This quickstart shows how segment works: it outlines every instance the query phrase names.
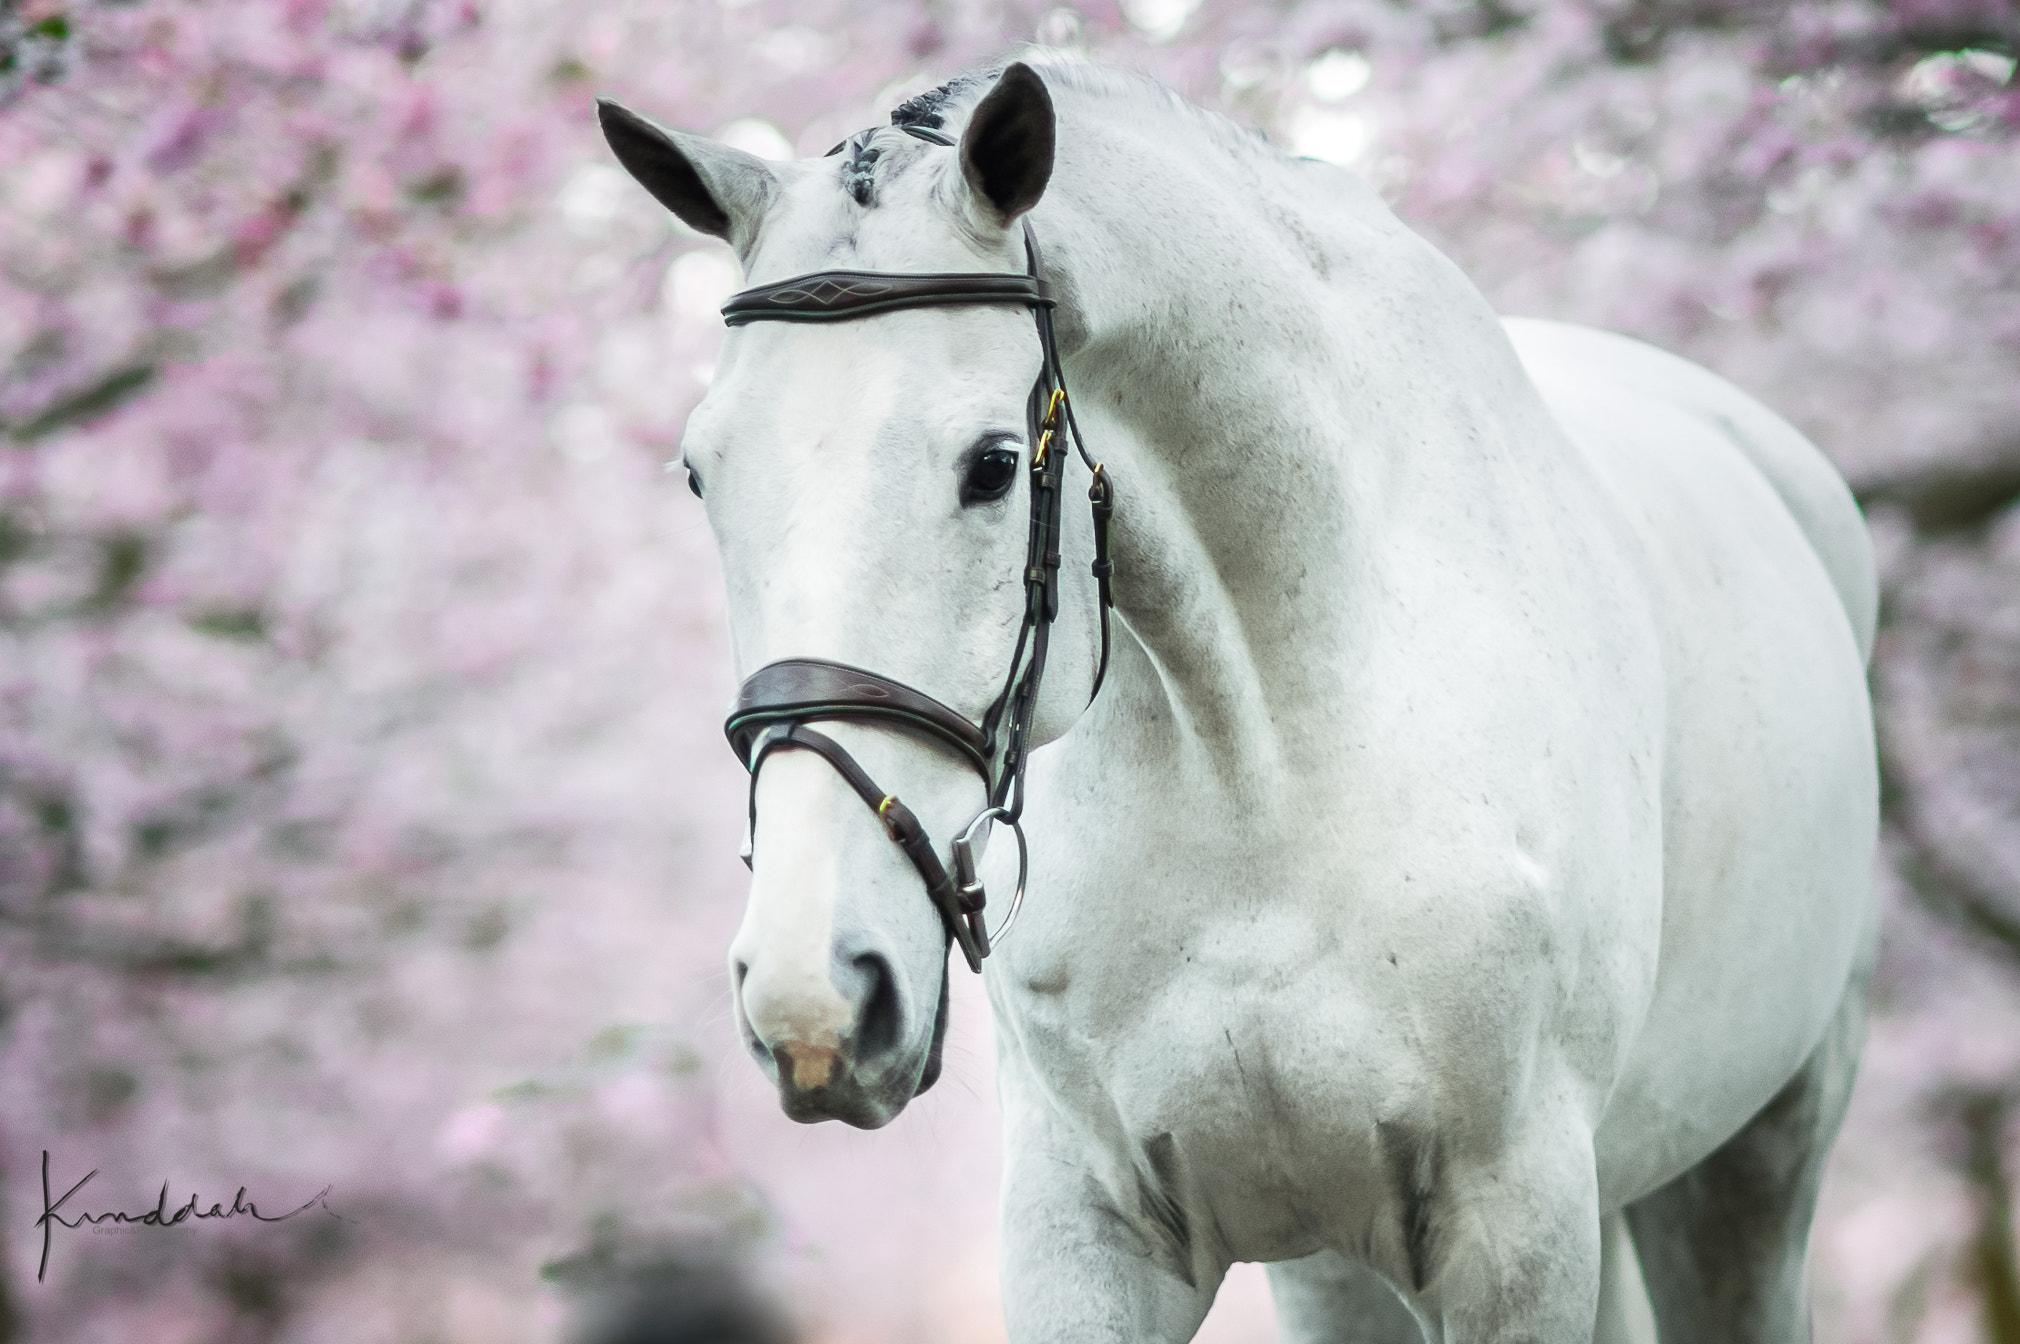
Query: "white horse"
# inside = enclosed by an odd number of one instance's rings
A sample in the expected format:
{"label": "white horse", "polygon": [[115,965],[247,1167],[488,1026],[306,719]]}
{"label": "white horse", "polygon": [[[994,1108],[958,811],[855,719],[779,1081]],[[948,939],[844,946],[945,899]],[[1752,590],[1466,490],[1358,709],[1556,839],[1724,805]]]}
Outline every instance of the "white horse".
{"label": "white horse", "polygon": [[[825,159],[773,164],[605,106],[605,127],[626,166],[686,223],[729,241],[756,285],[821,270],[1022,273],[1028,209],[1082,430],[1115,483],[1116,641],[1106,686],[1090,706],[1099,619],[1086,517],[1067,510],[1063,597],[1029,773],[1030,896],[1016,932],[986,964],[1007,1136],[1001,1267],[1013,1341],[1189,1340],[1232,1261],[1267,1261],[1290,1341],[1582,1341],[1623,1329],[1627,1229],[1664,1344],[1804,1341],[1807,1229],[1861,1044],[1878,790],[1864,668],[1876,616],[1873,564],[1857,507],[1825,459],[1784,421],[1704,370],[1624,338],[1543,322],[1498,320],[1471,284],[1348,171],[1293,158],[1137,77],[1037,58],[939,89]],[[975,304],[733,330],[683,448],[720,547],[738,668],[805,656],[877,669],[978,720],[997,692],[1024,610],[1024,490],[1002,451],[1027,452],[1025,404],[1041,355],[1024,308]],[[803,750],[776,752],[758,777],[750,907],[730,953],[740,1029],[795,1117],[882,1125],[937,1073],[949,938],[914,869],[830,764]],[[923,736],[843,721],[822,726],[944,838],[983,805],[975,772]],[[1010,887],[1016,852],[998,843],[983,864],[992,891]]]}

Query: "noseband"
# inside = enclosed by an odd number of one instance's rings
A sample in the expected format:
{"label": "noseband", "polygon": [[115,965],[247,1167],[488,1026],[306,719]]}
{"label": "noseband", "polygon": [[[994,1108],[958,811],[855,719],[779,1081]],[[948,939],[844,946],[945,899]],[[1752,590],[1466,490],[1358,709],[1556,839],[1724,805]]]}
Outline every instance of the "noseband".
{"label": "noseband", "polygon": [[[1022,908],[1029,853],[1021,826],[1031,727],[1059,602],[1060,522],[1063,456],[1058,446],[1068,436],[1089,471],[1102,647],[1090,703],[1106,677],[1112,568],[1108,552],[1108,526],[1114,507],[1110,478],[1085,450],[1067,395],[1052,322],[1053,301],[1040,278],[1038,249],[1027,218],[1024,227],[1028,273],[915,274],[849,271],[816,272],[734,294],[721,311],[731,328],[756,321],[835,322],[901,309],[951,305],[1014,304],[1032,310],[1041,346],[1042,366],[1027,403],[1031,508],[1025,572],[1026,606],[1003,687],[978,724],[921,691],[873,672],[821,659],[789,658],[760,668],[744,681],[724,731],[751,775],[750,828],[755,838],[757,773],[768,754],[781,749],[806,749],[826,759],[876,815],[917,871],[948,932],[974,971]],[[839,719],[903,730],[956,756],[983,779],[987,804],[953,841],[951,877],[914,813],[875,783],[842,745],[806,724]],[[1007,916],[992,933],[983,919],[986,898],[976,863],[976,834],[999,822],[1011,827],[1019,848],[1018,882]]]}

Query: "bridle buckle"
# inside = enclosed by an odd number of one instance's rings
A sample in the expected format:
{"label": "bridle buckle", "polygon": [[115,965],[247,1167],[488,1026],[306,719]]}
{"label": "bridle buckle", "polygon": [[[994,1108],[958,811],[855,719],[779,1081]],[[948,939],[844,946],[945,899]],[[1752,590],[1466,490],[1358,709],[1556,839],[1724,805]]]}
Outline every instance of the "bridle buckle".
{"label": "bridle buckle", "polygon": [[1040,432],[1033,453],[1033,468],[1042,470],[1048,462],[1050,449],[1060,427],[1061,411],[1066,399],[1064,387],[1055,387],[1051,392],[1049,400],[1040,422]]}

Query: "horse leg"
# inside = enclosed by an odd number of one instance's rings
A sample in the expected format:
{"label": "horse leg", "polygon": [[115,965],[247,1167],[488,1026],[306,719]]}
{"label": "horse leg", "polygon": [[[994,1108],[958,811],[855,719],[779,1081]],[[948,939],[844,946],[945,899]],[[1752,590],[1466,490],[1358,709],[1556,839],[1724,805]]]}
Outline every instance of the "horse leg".
{"label": "horse leg", "polygon": [[1724,1145],[1675,1180],[1629,1207],[1628,1216],[1663,1344],[1808,1344],[1810,1329],[1805,1274],[1809,1233],[1823,1168],[1848,1102],[1864,1032],[1866,987],[1862,975],[1854,980],[1827,1034],[1800,1071],[1769,1104]]}
{"label": "horse leg", "polygon": [[1464,1162],[1432,1151],[1401,1171],[1410,1175],[1399,1187],[1400,1221],[1395,1233],[1401,1251],[1398,1287],[1411,1299],[1431,1344],[1571,1344],[1592,1339],[1601,1297],[1602,1231],[1590,1128],[1567,1106],[1522,1117],[1522,1128],[1496,1151]]}
{"label": "horse leg", "polygon": [[1089,1175],[1087,1162],[1019,1145],[1014,1130],[1007,1151],[1000,1244],[1004,1312],[1011,1344],[1184,1344],[1192,1339],[1211,1305],[1227,1267],[1195,1233],[1182,1210],[1152,1193],[1144,1206],[1122,1207]]}
{"label": "horse leg", "polygon": [[[1403,1298],[1377,1271],[1329,1251],[1268,1267],[1282,1339],[1288,1344],[1423,1344],[1424,1334]],[[1657,1344],[1654,1326],[1623,1215],[1615,1213],[1603,1219],[1601,1289],[1593,1344]]]}
{"label": "horse leg", "polygon": [[1423,1334],[1413,1313],[1395,1289],[1375,1270],[1328,1250],[1293,1261],[1274,1263],[1267,1266],[1282,1339],[1287,1344],[1423,1344]]}
{"label": "horse leg", "polygon": [[1625,1215],[1617,1212],[1603,1218],[1600,1300],[1592,1344],[1655,1344],[1658,1338]]}

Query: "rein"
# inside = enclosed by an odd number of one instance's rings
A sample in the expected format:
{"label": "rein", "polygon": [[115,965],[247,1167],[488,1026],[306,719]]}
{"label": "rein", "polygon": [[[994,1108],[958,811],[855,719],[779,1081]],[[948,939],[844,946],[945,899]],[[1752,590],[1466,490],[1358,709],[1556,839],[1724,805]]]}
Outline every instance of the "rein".
{"label": "rein", "polygon": [[[1030,856],[1021,826],[1031,726],[1059,605],[1060,517],[1064,461],[1059,444],[1068,437],[1089,471],[1101,637],[1100,657],[1090,703],[1101,688],[1109,662],[1113,567],[1107,542],[1115,495],[1105,469],[1086,450],[1069,402],[1052,321],[1053,300],[1042,281],[1038,248],[1028,218],[1023,223],[1028,272],[912,274],[839,270],[812,273],[734,294],[721,311],[731,328],[757,321],[834,322],[902,309],[950,305],[1015,304],[1032,310],[1042,351],[1041,369],[1027,402],[1031,510],[1025,570],[1026,606],[1005,681],[979,725],[923,692],[865,669],[820,659],[785,659],[760,668],[743,682],[724,731],[751,776],[750,830],[755,839],[757,774],[769,753],[787,748],[811,751],[828,761],[877,816],[920,875],[952,941],[975,971],[1021,910]],[[952,842],[952,876],[913,812],[876,784],[841,744],[806,724],[834,720],[864,722],[906,731],[954,754],[979,774],[987,803]],[[1018,881],[1008,914],[993,932],[983,919],[986,897],[976,864],[976,834],[999,823],[1010,826],[1019,847]]]}

